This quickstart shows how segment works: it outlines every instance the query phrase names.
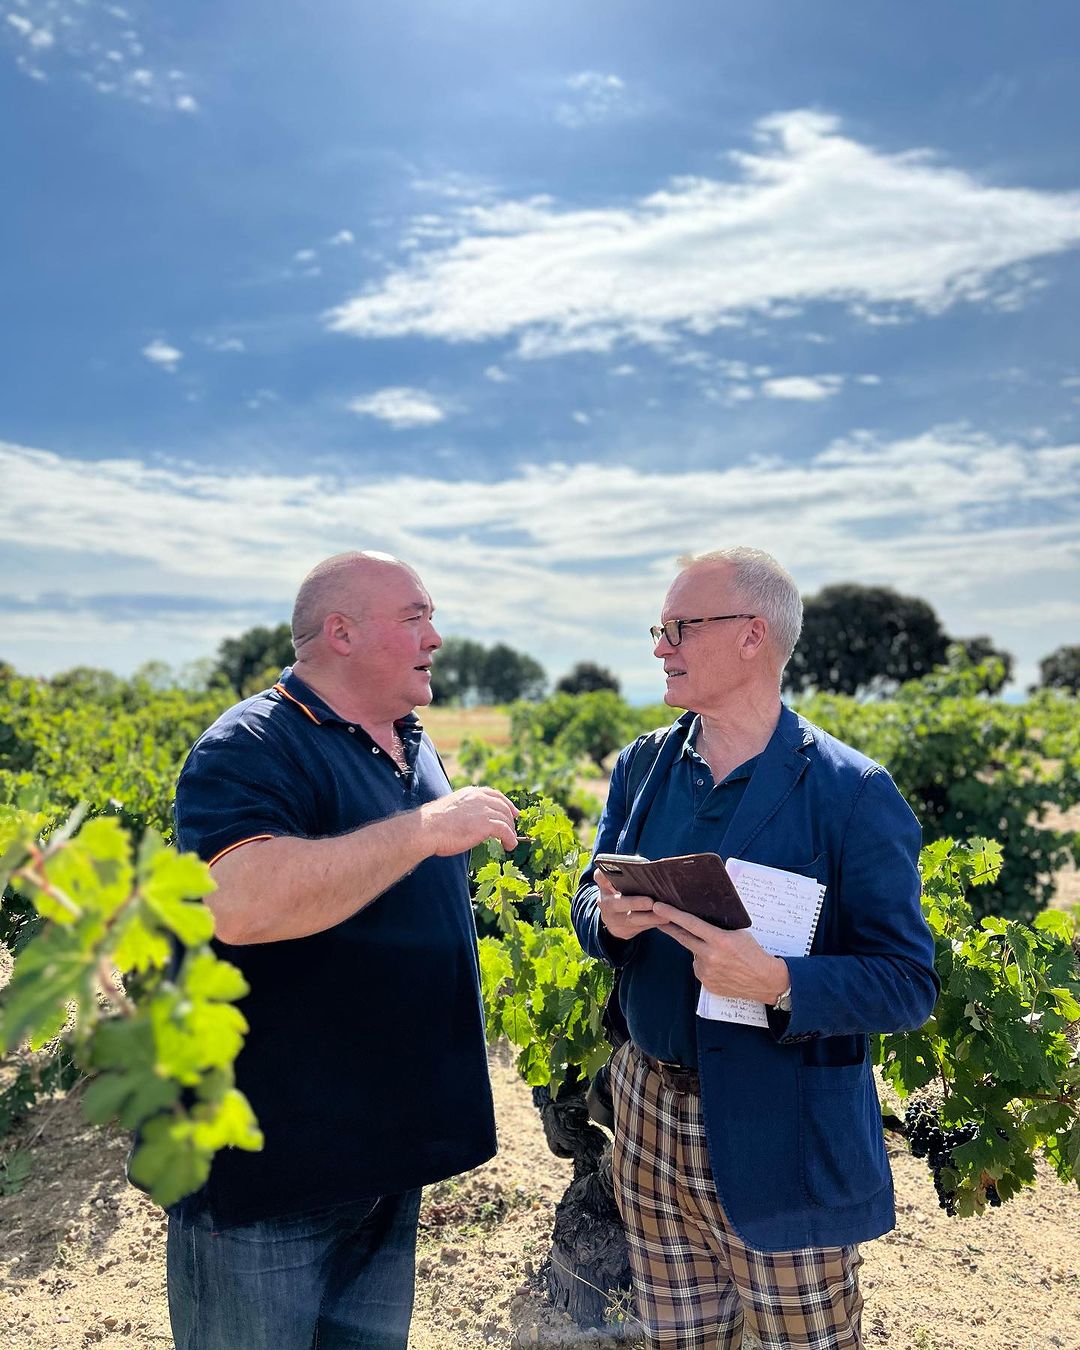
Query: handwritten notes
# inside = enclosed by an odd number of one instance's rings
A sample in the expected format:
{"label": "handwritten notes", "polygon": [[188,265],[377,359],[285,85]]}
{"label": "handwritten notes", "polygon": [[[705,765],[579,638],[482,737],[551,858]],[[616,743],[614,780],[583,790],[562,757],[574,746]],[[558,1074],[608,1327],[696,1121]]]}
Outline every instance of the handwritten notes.
{"label": "handwritten notes", "polygon": [[[827,887],[799,874],[729,857],[726,868],[752,920],[750,932],[767,952],[778,957],[803,956],[809,953]],[[765,1005],[749,1000],[717,996],[702,988],[697,1009],[698,1015],[711,1020],[722,1020],[755,1026],[768,1027]]]}

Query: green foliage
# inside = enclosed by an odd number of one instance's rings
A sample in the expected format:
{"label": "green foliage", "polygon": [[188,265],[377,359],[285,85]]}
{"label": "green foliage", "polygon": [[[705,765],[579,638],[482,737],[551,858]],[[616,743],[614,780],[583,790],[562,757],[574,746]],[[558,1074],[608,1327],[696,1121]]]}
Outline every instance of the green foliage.
{"label": "green foliage", "polygon": [[57,818],[68,815],[81,801],[90,803],[92,812],[113,814],[138,837],[148,827],[170,836],[172,800],[179,768],[192,743],[232,700],[220,690],[195,696],[177,688],[158,691],[139,681],[117,682],[102,699],[88,698],[83,685],[18,678],[0,685],[0,800],[13,800],[20,792],[47,784],[49,804]]}
{"label": "green foliage", "polygon": [[21,1056],[9,1065],[9,1078],[0,1091],[0,1140],[20,1124],[38,1100],[69,1089],[79,1080],[80,1073],[71,1055],[64,1046],[47,1053]]}
{"label": "green foliage", "polygon": [[518,789],[543,796],[557,803],[578,825],[585,821],[596,822],[601,806],[597,799],[576,786],[578,762],[560,749],[528,736],[513,739],[509,748],[497,749],[482,741],[469,739],[462,742],[457,755],[461,771],[455,779],[455,787],[479,782],[509,794]]}
{"label": "green foliage", "polygon": [[[600,1019],[613,980],[609,968],[583,955],[570,921],[570,906],[584,858],[569,817],[549,802],[523,809],[517,826],[532,842],[523,866],[507,859],[501,847],[493,842],[474,851],[475,901],[480,914],[494,920],[499,936],[486,936],[480,940],[481,983],[489,1037],[506,1036],[518,1051],[517,1068],[529,1085],[548,1087],[554,1095],[564,1082],[594,1075],[610,1054]],[[542,917],[535,923],[522,916],[523,905],[535,894],[542,904]]]}
{"label": "green foliage", "polygon": [[979,692],[985,681],[985,668],[966,665],[958,658],[950,665],[903,686],[891,701],[868,703],[823,694],[799,704],[805,716],[886,766],[922,824],[925,840],[982,836],[1000,840],[1009,862],[995,885],[980,891],[975,910],[1030,921],[1053,896],[1053,874],[1072,858],[1080,861],[1080,833],[1047,822],[1049,810],[1066,811],[1080,800],[1080,713],[1074,700],[1057,715],[1050,737],[1041,730],[1054,696],[1030,706],[992,701]]}
{"label": "green foliage", "polygon": [[[192,855],[179,855],[148,830],[137,847],[116,818],[97,817],[78,828],[77,818],[45,840],[40,835],[43,814],[0,805],[0,883],[31,903],[44,923],[19,954],[0,1004],[0,1050],[10,1054],[27,1043],[34,1052],[60,1034],[79,1067],[92,1076],[82,1102],[87,1119],[100,1124],[113,1119],[139,1134],[130,1173],[161,1205],[169,1205],[204,1182],[214,1153],[224,1146],[261,1149],[262,1139],[247,1101],[235,1090],[232,1067],[248,1028],[234,1002],[248,991],[238,969],[218,959],[208,945],[214,921],[201,899],[214,888],[207,867]],[[120,971],[138,986],[136,999],[124,991]]]}
{"label": "green foliage", "polygon": [[218,649],[214,671],[238,695],[244,695],[253,679],[272,668],[274,679],[284,667],[292,663],[294,656],[290,624],[282,622],[272,628],[264,626],[253,627],[236,637],[223,640]]}
{"label": "green foliage", "polygon": [[473,640],[449,636],[434,655],[431,674],[432,701],[439,705],[453,704],[466,705],[479,699],[479,690],[484,680],[484,665],[486,650],[482,644]]}
{"label": "green foliage", "polygon": [[870,587],[852,583],[830,585],[805,600],[803,630],[784,677],[788,686],[795,694],[813,689],[851,695],[865,689],[895,687],[898,683],[922,676],[945,659],[948,640],[933,609],[924,600],[899,594],[889,587]]}
{"label": "green foliage", "polygon": [[977,838],[964,847],[944,838],[924,848],[921,860],[924,912],[935,938],[935,965],[943,987],[932,1017],[920,1031],[876,1038],[876,1058],[887,1081],[904,1097],[931,1084],[941,1093],[940,1116],[946,1126],[976,1126],[973,1138],[955,1149],[946,1182],[961,1216],[983,1211],[991,1187],[1003,1202],[1034,1180],[1034,1155],[1042,1153],[1063,1181],[1080,1180],[1080,1065],[1074,1035],[1080,1016],[1080,977],[1071,943],[1077,932],[1075,920],[1061,911],[1046,910],[1031,926],[992,916],[974,924],[968,890],[993,883],[1002,868],[1002,850],[997,843]]}
{"label": "green foliage", "polygon": [[547,681],[545,670],[534,658],[503,643],[487,648],[473,640],[448,637],[434,657],[432,671],[432,698],[439,704],[454,703],[461,704],[480,703],[503,704],[521,699],[533,701],[542,697]]}
{"label": "green foliage", "polygon": [[955,640],[950,646],[947,653],[947,661],[957,661],[963,664],[983,668],[984,674],[979,692],[997,694],[1012,679],[1014,658],[1008,651],[996,647],[988,635],[979,635],[975,637]]}
{"label": "green foliage", "polygon": [[547,681],[545,670],[535,659],[502,643],[497,643],[485,655],[478,692],[481,702],[497,704],[508,703],[518,699],[533,700],[542,697]]}
{"label": "green foliage", "polygon": [[1074,695],[1080,694],[1080,644],[1061,645],[1040,662],[1040,686],[1049,689],[1063,689]]}
{"label": "green foliage", "polygon": [[619,680],[611,671],[592,662],[585,661],[576,663],[569,672],[558,680],[555,686],[555,692],[576,695],[608,690],[617,695],[622,691]]}

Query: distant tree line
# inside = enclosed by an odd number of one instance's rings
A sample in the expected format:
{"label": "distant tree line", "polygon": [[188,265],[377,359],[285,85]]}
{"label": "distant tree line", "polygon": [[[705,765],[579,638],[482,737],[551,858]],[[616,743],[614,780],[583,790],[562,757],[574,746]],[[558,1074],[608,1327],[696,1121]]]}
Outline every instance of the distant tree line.
{"label": "distant tree line", "polygon": [[[969,660],[983,669],[983,690],[996,694],[1012,678],[1014,658],[985,635],[954,639],[946,633],[934,609],[925,601],[882,586],[841,583],[827,586],[804,601],[804,629],[785,674],[786,689],[793,694],[824,692],[868,696],[889,694],[906,681],[920,678],[945,661],[951,647],[959,648]],[[489,646],[471,639],[449,636],[435,655],[432,673],[433,698],[437,704],[498,704],[543,698],[549,677],[538,660],[502,642]],[[242,696],[269,686],[294,658],[289,623],[256,627],[221,642],[215,657],[194,663],[177,674],[162,662],[146,662],[132,679],[151,688],[227,688]],[[1080,693],[1080,644],[1060,646],[1040,661],[1036,686]],[[554,684],[555,693],[620,692],[620,681],[611,671],[591,661],[581,661]],[[109,671],[78,666],[53,678],[98,696],[123,682]],[[16,672],[0,659],[0,681]]]}

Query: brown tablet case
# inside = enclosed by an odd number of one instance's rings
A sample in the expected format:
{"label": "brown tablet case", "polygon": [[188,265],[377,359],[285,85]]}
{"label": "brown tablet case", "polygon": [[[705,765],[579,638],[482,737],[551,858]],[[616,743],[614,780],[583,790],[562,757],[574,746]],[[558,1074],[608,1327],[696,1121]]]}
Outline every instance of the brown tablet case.
{"label": "brown tablet case", "polygon": [[597,859],[595,866],[605,874],[621,894],[647,896],[684,910],[726,929],[749,928],[751,920],[719,855],[712,853],[699,853],[649,861],[637,861],[615,855]]}

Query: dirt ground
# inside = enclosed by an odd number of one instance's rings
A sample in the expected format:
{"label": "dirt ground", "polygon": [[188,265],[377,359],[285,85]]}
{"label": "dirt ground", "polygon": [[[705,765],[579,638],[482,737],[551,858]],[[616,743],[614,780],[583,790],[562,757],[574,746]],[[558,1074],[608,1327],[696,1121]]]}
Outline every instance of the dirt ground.
{"label": "dirt ground", "polygon": [[[0,1198],[0,1345],[6,1350],[78,1350],[99,1344],[107,1350],[171,1346],[164,1289],[164,1224],[161,1212],[123,1179],[126,1138],[83,1125],[75,1099],[48,1104],[26,1122],[22,1142],[32,1141],[32,1171],[19,1192]],[[900,1217],[896,1231],[864,1248],[865,1345],[904,1350],[1080,1350],[1080,1189],[1064,1187],[1045,1171],[1036,1189],[978,1220],[949,1219],[938,1209],[928,1170],[898,1140],[892,1151]],[[418,1263],[417,1302],[409,1350],[478,1350],[482,1347],[558,1346],[565,1350],[596,1350],[601,1341],[570,1326],[546,1305],[536,1275],[548,1245],[554,1207],[569,1178],[569,1165],[549,1154],[532,1101],[504,1054],[491,1057],[501,1144],[497,1159],[465,1177],[429,1189],[425,1198]]]}

